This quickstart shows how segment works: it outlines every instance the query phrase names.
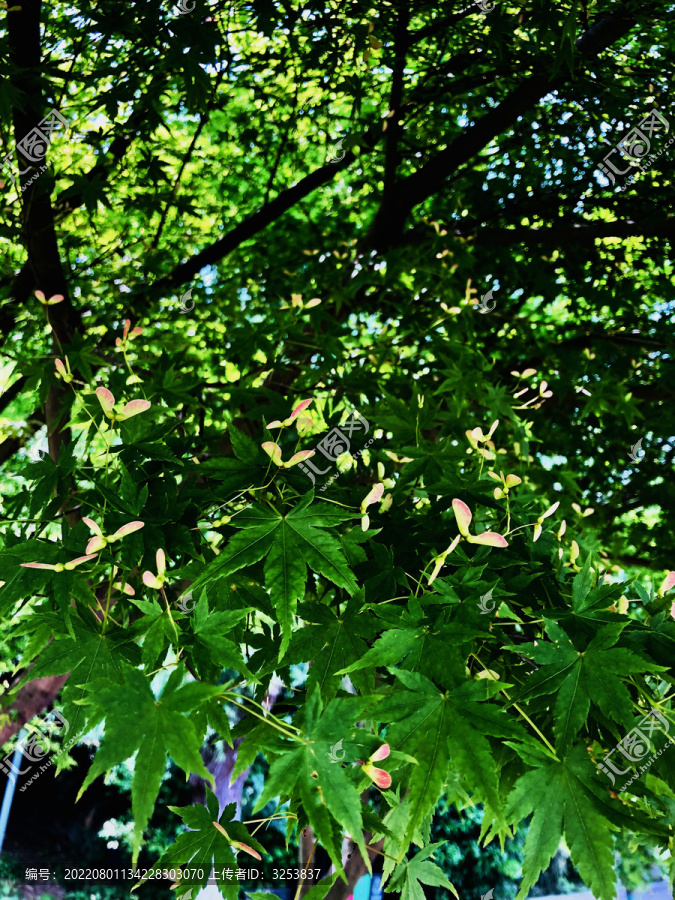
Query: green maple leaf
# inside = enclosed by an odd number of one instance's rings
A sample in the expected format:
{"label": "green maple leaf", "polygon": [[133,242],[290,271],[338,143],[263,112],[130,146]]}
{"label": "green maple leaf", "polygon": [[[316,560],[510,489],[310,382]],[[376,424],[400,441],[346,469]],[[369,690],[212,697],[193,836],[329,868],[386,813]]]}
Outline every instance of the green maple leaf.
{"label": "green maple leaf", "polygon": [[[360,615],[360,605],[354,600],[350,600],[345,611],[341,616],[337,616],[326,606],[304,604],[302,612],[305,621],[315,621],[318,625],[313,630],[319,633],[315,636],[319,645],[311,656],[303,656],[301,662],[311,657],[313,661],[308,674],[306,689],[310,691],[315,684],[319,685],[324,701],[328,701],[334,697],[341,683],[345,668],[365,655],[368,649],[365,640],[372,636],[373,624],[366,615]],[[354,685],[359,693],[368,695],[374,688],[374,677],[372,672],[359,672],[350,676]]]}
{"label": "green maple leaf", "polygon": [[644,659],[628,649],[614,647],[627,623],[609,624],[599,629],[584,651],[578,651],[562,628],[550,620],[546,620],[545,628],[553,643],[527,646],[529,654],[535,661],[544,664],[538,671],[529,676],[519,699],[529,699],[546,694],[557,692],[554,708],[556,742],[559,753],[565,752],[587,720],[591,702],[610,718],[630,730],[634,713],[630,693],[621,678],[637,673],[667,671],[666,669]]}
{"label": "green maple leaf", "polygon": [[[385,817],[382,829],[373,831],[373,840],[378,836],[385,836],[383,850],[385,854],[382,876],[384,883],[400,864],[397,860],[403,860],[408,846],[403,843],[403,837],[406,833],[410,815],[410,806],[408,797],[392,806]],[[412,842],[423,849],[425,841],[420,827],[413,836]],[[387,797],[388,801],[392,802],[394,795],[392,791]],[[466,799],[470,806],[471,800],[467,795]],[[397,790],[395,799],[399,801],[398,792]]]}
{"label": "green maple leaf", "polygon": [[219,457],[200,462],[198,471],[209,470],[209,476],[221,482],[223,491],[234,492],[260,483],[266,467],[269,465],[269,459],[262,449],[247,436],[229,424],[228,433],[232,444],[232,448],[236,458],[228,457]]}
{"label": "green maple leaf", "polygon": [[420,629],[413,627],[395,628],[384,631],[371,648],[364,654],[339,674],[351,674],[359,670],[381,666],[387,666],[403,660],[414,651],[417,645],[423,639],[423,634]]}
{"label": "green maple leaf", "polygon": [[194,636],[189,652],[202,662],[210,662],[222,669],[227,668],[233,669],[252,681],[257,681],[256,677],[248,670],[238,645],[224,635],[231,632],[234,627],[252,611],[252,607],[221,612],[209,612],[208,603],[205,590],[203,591],[191,618]]}
{"label": "green maple leaf", "polygon": [[165,653],[168,645],[176,642],[176,627],[173,617],[167,609],[160,606],[159,602],[143,600],[132,596],[128,600],[142,612],[143,616],[135,621],[132,626],[134,637],[143,636],[143,643],[141,653],[143,663],[147,669],[154,669],[160,656]]}
{"label": "green maple leaf", "polygon": [[335,866],[342,869],[339,835],[342,828],[357,843],[367,867],[371,870],[363,835],[362,801],[359,793],[342,764],[334,762],[331,748],[338,742],[356,734],[355,723],[371,698],[340,698],[332,700],[324,709],[319,688],[316,684],[303,710],[305,718],[304,727],[306,738],[297,748],[289,750],[272,763],[263,792],[255,809],[259,809],[277,796],[283,801],[296,795],[299,799],[305,815]]}
{"label": "green maple leaf", "polygon": [[523,880],[516,900],[523,900],[542,872],[548,865],[564,835],[574,863],[583,879],[600,900],[612,900],[616,895],[614,868],[613,841],[603,810],[599,809],[597,798],[580,777],[579,770],[590,765],[585,748],[578,744],[563,761],[548,764],[527,773],[518,780],[509,799],[507,817],[510,822],[518,822],[533,812],[524,849]]}
{"label": "green maple leaf", "polygon": [[430,844],[412,858],[399,865],[394,871],[388,886],[387,891],[397,891],[401,893],[401,900],[425,900],[425,894],[421,884],[437,887],[443,887],[451,891],[458,897],[457,891],[437,865],[431,862],[428,858],[438,848],[447,842],[443,841]]}
{"label": "green maple leaf", "polygon": [[293,617],[299,600],[304,596],[308,567],[351,594],[356,593],[357,585],[338,540],[323,530],[352,517],[324,503],[312,503],[314,492],[310,492],[285,516],[274,509],[256,504],[237,515],[233,522],[240,528],[223,551],[207,568],[193,585],[192,590],[196,592],[237,571],[265,559],[265,584],[275,605],[276,615],[283,632],[279,659],[283,656],[290,640]]}
{"label": "green maple leaf", "polygon": [[[412,621],[408,627],[398,627],[386,630],[367,652],[337,674],[348,674],[354,681],[355,673],[361,670],[398,663],[403,668],[419,672],[445,687],[455,686],[465,681],[465,665],[458,648],[462,641],[470,640],[478,631],[455,624],[437,628],[433,632]],[[423,616],[420,612],[418,622],[422,622]]]}
{"label": "green maple leaf", "polygon": [[[311,887],[307,892],[303,894],[303,900],[322,900],[338,878],[338,872],[326,877]],[[266,892],[247,892],[247,897],[250,900],[277,900],[278,895]]]}
{"label": "green maple leaf", "polygon": [[102,634],[100,624],[91,616],[89,620],[73,619],[73,626],[75,637],[55,635],[56,639],[44,648],[32,669],[27,672],[22,682],[45,676],[71,673],[63,691],[64,717],[69,721],[69,733],[73,736],[83,733],[89,715],[81,702],[87,695],[86,686],[96,679],[104,679],[109,682],[122,683],[127,665],[140,663],[140,652],[128,630],[114,627]]}
{"label": "green maple leaf", "polygon": [[[183,865],[188,865],[190,870],[203,870],[203,878],[189,877],[181,878],[177,896],[184,896],[193,888],[200,889],[206,885],[212,869],[215,873],[216,882],[223,897],[227,900],[236,900],[239,889],[239,881],[234,875],[237,866],[231,841],[247,845],[259,854],[265,853],[265,849],[247,830],[241,822],[233,820],[236,810],[236,804],[229,804],[219,818],[219,804],[215,795],[207,786],[206,791],[206,806],[199,804],[186,807],[168,807],[171,811],[180,816],[190,831],[181,834],[153,868],[171,870]],[[223,870],[233,871],[229,879]],[[239,866],[243,865],[240,859]],[[247,863],[251,861],[246,857]]]}
{"label": "green maple leaf", "polygon": [[575,611],[581,611],[584,607],[584,602],[591,589],[592,581],[592,571],[591,569],[592,557],[589,552],[583,567],[573,580],[572,601],[572,606]]}
{"label": "green maple leaf", "polygon": [[133,864],[137,860],[142,834],[152,814],[166,766],[167,751],[188,776],[195,772],[213,783],[213,777],[203,764],[200,752],[202,738],[191,721],[184,714],[219,692],[219,687],[195,683],[176,689],[184,674],[179,668],[172,674],[159,699],[155,698],[147,678],[139,670],[126,668],[123,685],[107,686],[97,683],[92,693],[95,704],[106,714],[105,736],[78,795],[78,799],[97,776],[136,754],[131,790],[135,825]]}
{"label": "green maple leaf", "polygon": [[501,821],[502,800],[499,791],[498,767],[483,731],[498,736],[520,734],[520,729],[512,724],[508,716],[497,711],[489,715],[481,702],[497,689],[495,685],[489,686],[487,681],[468,682],[451,691],[442,692],[424,675],[394,668],[392,672],[408,690],[395,692],[378,706],[376,714],[378,721],[391,721],[386,735],[393,749],[404,752],[418,760],[409,780],[410,813],[403,844],[409,843],[425,817],[438,801],[449,773],[451,760],[480,798],[489,803]]}

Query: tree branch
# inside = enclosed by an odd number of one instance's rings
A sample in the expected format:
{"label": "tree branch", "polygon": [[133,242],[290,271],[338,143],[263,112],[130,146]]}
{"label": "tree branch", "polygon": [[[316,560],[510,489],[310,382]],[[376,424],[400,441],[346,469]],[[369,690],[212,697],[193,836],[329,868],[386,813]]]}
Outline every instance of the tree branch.
{"label": "tree branch", "polygon": [[[113,139],[101,162],[97,162],[83,177],[90,182],[98,179],[106,183],[116,166],[124,157],[139,131],[147,125],[149,94],[143,92],[143,106],[139,106],[131,113],[118,134]],[[16,303],[23,304],[28,300],[33,289],[39,287],[29,260],[27,261],[16,275],[0,280],[0,287],[11,284],[9,295]],[[58,194],[53,203],[53,222],[60,222],[84,204],[84,196],[81,192],[73,194],[69,188]],[[0,311],[0,333],[9,334],[14,327],[16,320],[10,307],[3,307]],[[156,81],[152,81],[153,96],[160,92],[160,86]],[[106,135],[101,138],[102,143],[108,139]]]}
{"label": "tree branch", "polygon": [[[393,73],[389,104],[389,109],[393,111],[398,110],[402,107],[403,99],[404,74],[406,61],[407,33],[409,18],[409,4],[406,0],[398,15],[394,43],[394,56]],[[392,193],[395,189],[395,179],[400,157],[398,149],[398,144],[402,129],[399,115],[392,114],[386,123],[383,203],[387,203]]]}
{"label": "tree branch", "polygon": [[[379,209],[365,243],[368,248],[388,249],[400,235],[410,211],[437,191],[444,180],[483,149],[495,138],[513,125],[538,102],[549,93],[566,82],[569,76],[561,75],[554,77],[540,72],[529,77],[492,110],[463,132],[443,150],[416,172],[399,182],[395,210],[383,204]],[[625,35],[635,26],[638,19],[623,6],[599,21],[575,43],[579,60],[591,59]]]}
{"label": "tree branch", "polygon": [[[341,161],[327,164],[304,177],[301,181],[279,194],[276,198],[238,225],[222,238],[173,269],[171,273],[158,280],[152,287],[158,291],[174,288],[191,280],[204,266],[213,265],[235,250],[239,245],[255,236],[318,188],[332,181],[339,172],[349,167],[357,158],[350,150]],[[483,51],[460,54],[447,62],[436,74],[436,78],[444,78],[448,72],[459,73],[483,57]],[[392,112],[391,119],[410,112],[428,99],[430,87],[429,82],[424,82],[411,95],[411,99]],[[383,122],[379,120],[365,131],[360,148],[362,156],[372,152],[379,146],[384,130]]]}
{"label": "tree branch", "polygon": [[656,237],[675,238],[675,218],[643,222],[637,222],[629,219],[612,222],[598,221],[534,228],[523,227],[509,228],[501,228],[455,229],[455,235],[463,237],[471,235],[481,243],[500,245],[544,243],[553,243],[561,246],[569,242],[590,243],[600,239],[611,238],[642,237]]}
{"label": "tree branch", "polygon": [[470,3],[465,9],[440,18],[410,34],[407,38],[406,43],[406,49],[410,48],[425,38],[437,35],[442,31],[448,29],[461,20],[472,14],[483,15],[474,3]]}

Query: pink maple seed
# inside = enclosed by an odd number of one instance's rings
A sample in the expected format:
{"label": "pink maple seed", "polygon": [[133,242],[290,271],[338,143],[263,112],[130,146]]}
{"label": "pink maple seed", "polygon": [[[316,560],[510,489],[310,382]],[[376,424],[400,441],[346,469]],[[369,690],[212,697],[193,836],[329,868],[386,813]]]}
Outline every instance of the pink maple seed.
{"label": "pink maple seed", "polygon": [[292,421],[311,404],[312,400],[310,397],[310,399],[302,401],[294,408],[289,418],[290,421]]}
{"label": "pink maple seed", "polygon": [[104,537],[96,536],[91,538],[87,545],[86,550],[85,549],[86,554],[95,554],[107,546],[108,540]]}
{"label": "pink maple seed", "polygon": [[270,457],[272,462],[280,468],[282,465],[282,452],[280,447],[275,442],[265,442],[261,445],[266,454]]}
{"label": "pink maple seed", "polygon": [[65,564],[65,569],[69,571],[82,564],[92,559],[96,559],[96,554],[88,554],[83,556],[82,556],[75,559],[70,562]]}
{"label": "pink maple seed", "polygon": [[61,359],[56,358],[55,361],[55,367],[57,371],[61,377],[67,377],[67,372],[64,364]]}
{"label": "pink maple seed", "polygon": [[163,586],[161,581],[150,571],[145,571],[142,576],[143,583],[148,587],[153,588],[159,590]]}
{"label": "pink maple seed", "polygon": [[151,407],[151,402],[143,399],[138,399],[129,402],[125,405],[120,416],[120,419],[126,419],[146,411]]}
{"label": "pink maple seed", "polygon": [[457,535],[453,540],[447,550],[445,554],[446,556],[451,554],[455,549],[462,538],[462,535]]}
{"label": "pink maple seed", "polygon": [[45,293],[39,290],[34,291],[36,297],[41,303],[45,303],[46,301]]}
{"label": "pink maple seed", "polygon": [[315,451],[311,450],[303,450],[305,451],[300,451],[294,454],[289,461],[283,464],[283,468],[289,468],[315,455]]}
{"label": "pink maple seed", "polygon": [[390,753],[390,747],[386,743],[382,745],[370,756],[369,761],[372,762],[377,762],[382,760],[388,757]]}
{"label": "pink maple seed", "polygon": [[239,850],[242,850],[260,861],[262,861],[260,854],[247,844],[231,839],[225,829],[217,822],[213,820],[212,825],[226,838],[230,845]]}
{"label": "pink maple seed", "polygon": [[55,568],[54,564],[32,563],[22,563],[21,566],[24,567],[38,569],[54,570]]}
{"label": "pink maple seed", "polygon": [[114,395],[106,388],[100,387],[96,389],[96,394],[104,411],[107,415],[111,415],[115,401]]}
{"label": "pink maple seed", "polygon": [[260,854],[248,845],[238,841],[231,841],[232,846],[238,849],[243,851],[257,859],[257,860],[262,861],[262,858]]}
{"label": "pink maple seed", "polygon": [[133,521],[119,528],[112,536],[109,540],[119,540],[127,535],[143,528],[145,523],[140,521]]}
{"label": "pink maple seed", "polygon": [[387,772],[378,768],[373,768],[373,782],[381,789],[387,789],[391,786],[392,780],[391,775]]}
{"label": "pink maple seed", "polygon": [[435,566],[428,580],[428,586],[431,586],[436,579],[441,569],[445,564],[445,556],[443,555],[435,558]]}
{"label": "pink maple seed", "polygon": [[47,301],[47,305],[56,305],[64,300],[64,295],[58,294],[51,296]]}
{"label": "pink maple seed", "polygon": [[123,336],[122,340],[126,340],[131,325],[131,321],[127,318],[124,323]]}
{"label": "pink maple seed", "polygon": [[664,594],[674,586],[675,586],[675,570],[667,573],[666,577],[662,583],[660,587],[658,592],[661,596]]}
{"label": "pink maple seed", "polygon": [[384,485],[381,481],[373,487],[361,503],[361,513],[364,514],[367,507],[375,503],[377,503],[381,500],[384,490]]}
{"label": "pink maple seed", "polygon": [[458,499],[453,499],[452,504],[454,513],[460,533],[463,537],[468,538],[470,534],[468,530],[472,520],[472,514],[467,505],[462,501]]}
{"label": "pink maple seed", "polygon": [[540,516],[538,522],[548,517],[554,513],[560,505],[560,501],[558,501],[554,504]]}
{"label": "pink maple seed", "polygon": [[370,779],[381,789],[388,789],[391,785],[392,779],[390,774],[384,770],[376,767],[368,763],[362,767]]}
{"label": "pink maple seed", "polygon": [[468,542],[478,544],[497,547],[507,547],[508,543],[504,537],[496,533],[490,532],[486,532],[476,536],[470,536],[467,538]]}
{"label": "pink maple seed", "polygon": [[82,521],[90,528],[90,530],[100,537],[103,537],[103,533],[98,525],[95,521],[88,517],[83,517]]}
{"label": "pink maple seed", "polygon": [[114,582],[112,587],[118,590],[129,596],[134,596],[135,592],[133,588],[127,583],[122,584],[121,582]]}

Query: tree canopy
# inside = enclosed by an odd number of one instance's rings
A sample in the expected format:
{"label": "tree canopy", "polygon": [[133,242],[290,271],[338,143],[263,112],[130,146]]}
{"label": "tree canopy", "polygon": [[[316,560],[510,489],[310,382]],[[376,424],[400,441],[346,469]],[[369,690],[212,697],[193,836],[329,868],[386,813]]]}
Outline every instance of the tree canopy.
{"label": "tree canopy", "polygon": [[[213,780],[199,753],[208,732],[237,745],[236,776],[262,752],[269,766],[260,806],[275,799],[291,833],[308,832],[336,866],[316,896],[346,897],[351,873],[383,854],[386,889],[421,900],[424,885],[452,887],[434,861],[429,824],[439,797],[460,809],[482,803],[484,841],[504,840],[520,822],[530,821],[519,898],[524,898],[564,837],[582,877],[600,900],[615,897],[614,840],[625,833],[672,851],[675,778],[669,759],[675,629],[671,612],[675,430],[672,376],[672,115],[667,97],[673,55],[668,6],[642,0],[435,3],[422,0],[294,4],[283,0],[52,4],[19,0],[2,13],[0,122],[3,158],[0,428],[3,496],[0,557],[5,743],[55,701],[75,738],[104,722],[105,736],[81,788],[135,754],[132,800],[136,859],[169,756],[184,772]],[[245,854],[264,855],[264,840],[209,792],[205,806],[174,808],[188,828],[157,863],[162,868],[232,869]],[[275,707],[274,678],[291,688],[296,666],[306,669],[305,682]],[[206,876],[182,878],[179,895],[205,884]],[[239,886],[232,878],[221,881],[222,896],[234,900]]]}

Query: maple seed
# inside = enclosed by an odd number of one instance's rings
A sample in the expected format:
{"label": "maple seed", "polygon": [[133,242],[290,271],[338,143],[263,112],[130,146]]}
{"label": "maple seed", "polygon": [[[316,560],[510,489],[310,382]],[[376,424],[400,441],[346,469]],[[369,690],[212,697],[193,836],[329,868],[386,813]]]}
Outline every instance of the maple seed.
{"label": "maple seed", "polygon": [[560,504],[560,501],[558,501],[547,509],[541,516],[537,518],[533,537],[533,541],[537,541],[542,532],[543,524],[543,520],[554,513]]}
{"label": "maple seed", "polygon": [[673,571],[668,572],[657,593],[657,597],[663,597],[663,595],[675,585],[675,572]]}
{"label": "maple seed", "polygon": [[122,526],[111,536],[104,535],[96,522],[89,517],[83,517],[83,521],[94,533],[96,537],[91,538],[86,549],[87,554],[95,554],[109,544],[118,540],[144,527],[144,523],[140,521],[134,521]]}
{"label": "maple seed", "polygon": [[213,820],[213,824],[216,829],[220,831],[232,846],[247,853],[260,861],[262,861],[260,854],[248,845],[231,839],[225,829],[217,822]]}
{"label": "maple seed", "polygon": [[158,590],[162,588],[165,581],[165,567],[166,563],[164,550],[160,548],[156,553],[156,563],[158,575],[156,576],[150,571],[143,572],[142,579],[144,584],[148,587]]}
{"label": "maple seed", "polygon": [[237,841],[232,841],[232,846],[247,853],[262,862],[262,858],[259,853],[249,846],[241,842]]}
{"label": "maple seed", "polygon": [[381,789],[388,789],[391,785],[391,775],[387,772],[368,763],[361,767],[371,780]]}
{"label": "maple seed", "polygon": [[473,543],[497,547],[507,547],[508,543],[504,537],[494,532],[485,532],[475,536],[471,535],[468,529],[472,519],[472,514],[467,505],[462,501],[456,498],[452,502],[453,510],[461,536],[470,543]]}
{"label": "maple seed", "polygon": [[39,301],[43,305],[54,305],[59,303],[64,300],[64,296],[60,294],[56,294],[52,296],[47,300],[43,291],[35,290],[35,295]]}
{"label": "maple seed", "polygon": [[222,833],[228,841],[230,840],[229,836],[225,830],[218,822],[214,821],[213,823],[214,827]]}
{"label": "maple seed", "polygon": [[369,759],[370,762],[375,762],[380,761],[388,757],[390,753],[390,749],[389,745],[385,743],[372,754]]}
{"label": "maple seed", "polygon": [[294,454],[288,462],[283,463],[283,468],[289,468],[315,455],[315,451],[309,450],[303,450],[305,451],[300,451]]}
{"label": "maple seed", "polygon": [[76,567],[80,565],[84,562],[95,558],[97,554],[92,554],[79,557],[67,563],[63,564],[59,563],[55,564],[37,563],[22,563],[20,566],[30,568],[45,569],[59,572],[64,571],[71,571]]}
{"label": "maple seed", "polygon": [[103,387],[98,387],[95,392],[98,399],[106,416],[113,421],[122,421],[146,411],[151,407],[151,402],[146,400],[139,399],[128,402],[120,413],[115,413],[114,408],[115,398],[111,391]]}
{"label": "maple seed", "polygon": [[390,752],[390,748],[388,744],[383,744],[370,756],[368,762],[361,766],[364,771],[375,784],[382,789],[388,789],[391,785],[391,775],[384,770],[374,766],[372,763],[382,760],[389,756]]}
{"label": "maple seed", "polygon": [[264,442],[261,446],[265,453],[267,453],[273,463],[279,467],[282,467],[282,452],[280,447],[275,442]]}
{"label": "maple seed", "polygon": [[302,401],[294,408],[289,417],[282,421],[276,420],[268,424],[268,429],[285,427],[293,423],[293,421],[312,403],[312,398]]}
{"label": "maple seed", "polygon": [[379,481],[371,490],[363,500],[360,508],[362,528],[364,532],[368,530],[370,522],[368,514],[366,512],[367,507],[373,503],[377,503],[381,500],[384,490],[384,484]]}
{"label": "maple seed", "polygon": [[65,366],[63,362],[60,358],[55,359],[56,377],[61,379],[68,384],[73,381],[73,376],[71,372],[68,357],[65,356],[66,363]]}

